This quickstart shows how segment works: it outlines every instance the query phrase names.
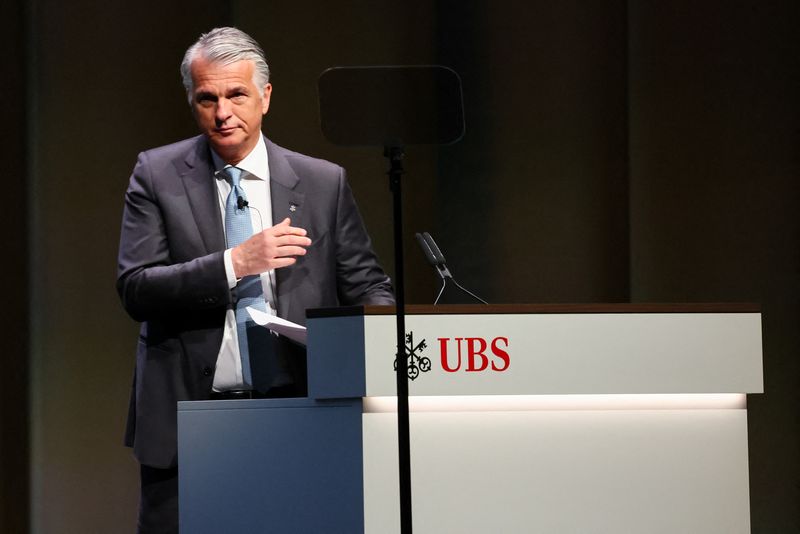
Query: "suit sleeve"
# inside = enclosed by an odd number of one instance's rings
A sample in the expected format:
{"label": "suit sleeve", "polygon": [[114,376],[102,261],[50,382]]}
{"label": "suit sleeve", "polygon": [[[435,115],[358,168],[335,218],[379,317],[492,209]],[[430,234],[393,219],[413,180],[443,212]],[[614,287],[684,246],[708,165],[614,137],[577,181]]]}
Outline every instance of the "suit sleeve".
{"label": "suit sleeve", "polygon": [[231,297],[226,276],[222,251],[196,257],[178,257],[169,240],[181,237],[169,234],[165,220],[165,212],[170,209],[169,198],[160,199],[148,162],[147,153],[141,153],[139,157],[125,196],[118,261],[118,275],[116,287],[126,311],[137,321],[144,321],[190,311],[217,308],[228,305]]}
{"label": "suit sleeve", "polygon": [[339,177],[337,208],[336,235],[337,251],[336,255],[337,271],[337,289],[340,302],[345,305],[356,304],[391,305],[395,303],[391,282],[380,266],[345,175],[343,168]]}

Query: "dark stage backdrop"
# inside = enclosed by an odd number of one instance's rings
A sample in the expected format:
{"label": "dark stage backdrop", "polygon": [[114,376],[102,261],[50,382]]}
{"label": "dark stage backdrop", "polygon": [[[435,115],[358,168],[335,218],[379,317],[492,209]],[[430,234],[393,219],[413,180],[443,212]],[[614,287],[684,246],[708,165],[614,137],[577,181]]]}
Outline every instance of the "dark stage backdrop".
{"label": "dark stage backdrop", "polygon": [[124,190],[138,151],[195,134],[177,70],[184,50],[203,30],[235,23],[263,44],[273,71],[274,93],[264,132],[283,146],[344,164],[382,263],[392,271],[391,202],[380,150],[331,147],[319,131],[316,77],[330,65],[444,64],[455,68],[463,77],[467,134],[457,146],[409,149],[406,162],[407,301],[431,303],[438,286],[410,236],[427,229],[439,240],[458,279],[492,302],[760,302],[764,309],[765,395],[750,398],[751,501],[753,532],[800,531],[799,377],[800,324],[800,160],[800,41],[796,38],[800,9],[797,0],[672,2],[421,1],[354,0],[339,2],[266,2],[262,0],[135,2],[12,0],[2,12],[21,21],[2,41],[19,54],[4,57],[14,75],[0,81],[8,113],[2,154],[11,193],[25,201],[4,213],[10,240],[11,303],[4,310],[4,337],[12,341],[4,359],[16,380],[4,386],[0,443],[2,466],[0,532],[23,532],[29,503],[31,533],[134,532],[138,487],[136,464],[121,443],[133,368],[137,326],[122,311],[114,290],[117,242]]}

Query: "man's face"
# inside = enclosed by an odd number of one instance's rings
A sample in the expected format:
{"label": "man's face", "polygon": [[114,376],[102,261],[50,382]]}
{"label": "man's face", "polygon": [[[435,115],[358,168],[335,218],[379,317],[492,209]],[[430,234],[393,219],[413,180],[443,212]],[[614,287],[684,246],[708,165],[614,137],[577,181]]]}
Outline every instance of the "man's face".
{"label": "man's face", "polygon": [[226,163],[233,164],[239,163],[255,146],[261,133],[261,122],[269,107],[271,88],[270,83],[261,89],[253,83],[254,66],[252,61],[246,60],[224,65],[199,57],[192,62],[191,71],[193,83],[192,106],[195,118],[200,129],[207,137],[213,149]]}

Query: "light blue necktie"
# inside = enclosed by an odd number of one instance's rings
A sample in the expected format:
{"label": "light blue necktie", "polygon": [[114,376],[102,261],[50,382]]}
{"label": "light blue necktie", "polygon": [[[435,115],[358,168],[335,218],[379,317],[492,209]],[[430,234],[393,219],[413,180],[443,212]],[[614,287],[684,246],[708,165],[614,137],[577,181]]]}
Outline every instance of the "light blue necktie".
{"label": "light blue necktie", "polygon": [[[263,328],[254,323],[245,308],[252,306],[266,313],[266,304],[260,275],[251,275],[241,278],[237,284],[237,293],[238,299],[235,304],[235,313],[240,354],[242,365],[242,375],[246,388],[252,388],[254,384],[251,368],[250,354],[260,357],[265,357],[263,353],[268,348],[263,344],[264,336]],[[237,246],[251,237],[253,233],[251,218],[246,204],[247,198],[244,191],[240,185],[242,170],[236,167],[230,166],[221,171],[231,182],[231,191],[226,200],[225,221],[227,244],[229,248]]]}

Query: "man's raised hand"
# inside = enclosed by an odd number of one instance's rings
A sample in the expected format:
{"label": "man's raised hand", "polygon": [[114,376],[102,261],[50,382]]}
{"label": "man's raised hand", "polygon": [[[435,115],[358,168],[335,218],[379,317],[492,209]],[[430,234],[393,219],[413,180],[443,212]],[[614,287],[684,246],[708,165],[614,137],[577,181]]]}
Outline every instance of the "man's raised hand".
{"label": "man's raised hand", "polygon": [[306,247],[311,246],[311,240],[306,236],[307,232],[302,228],[292,227],[290,219],[286,218],[280,223],[255,234],[243,243],[232,249],[231,257],[235,275],[238,279],[250,275],[259,274],[274,269],[288,266],[294,264],[297,256],[306,255]]}

